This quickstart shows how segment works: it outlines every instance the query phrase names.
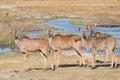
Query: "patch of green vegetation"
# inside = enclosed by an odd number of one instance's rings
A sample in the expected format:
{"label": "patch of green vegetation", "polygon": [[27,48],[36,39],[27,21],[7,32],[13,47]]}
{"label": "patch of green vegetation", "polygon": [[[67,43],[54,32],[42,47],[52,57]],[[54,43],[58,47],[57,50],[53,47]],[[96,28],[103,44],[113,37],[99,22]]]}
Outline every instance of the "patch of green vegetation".
{"label": "patch of green vegetation", "polygon": [[[22,15],[20,14],[16,14],[13,12],[12,11],[0,10],[0,48],[9,48],[13,49],[17,47],[16,46],[14,42],[14,36],[11,34],[10,34],[9,30],[10,28],[15,29],[23,28],[28,27],[32,25],[33,26],[34,25],[32,20],[30,18],[22,17]],[[20,34],[19,36],[20,38],[23,37],[28,37],[26,35]],[[9,15],[6,15],[7,14]]]}
{"label": "patch of green vegetation", "polygon": [[[0,47],[2,48],[6,48],[15,49],[16,47],[15,43],[14,42],[14,36],[13,35],[9,33],[3,34],[1,32],[0,37],[1,35],[0,42]],[[19,36],[20,40],[22,37],[29,37],[24,34],[20,34]],[[3,30],[3,32],[4,32],[4,31]],[[9,36],[9,34],[10,34],[10,35]]]}
{"label": "patch of green vegetation", "polygon": [[77,25],[83,24],[83,21],[76,19],[72,19],[71,21],[70,19],[70,24]]}
{"label": "patch of green vegetation", "polygon": [[11,39],[9,38],[11,37],[7,38],[0,39],[0,47],[3,48],[9,48],[14,49],[15,47],[15,45],[13,39]]}

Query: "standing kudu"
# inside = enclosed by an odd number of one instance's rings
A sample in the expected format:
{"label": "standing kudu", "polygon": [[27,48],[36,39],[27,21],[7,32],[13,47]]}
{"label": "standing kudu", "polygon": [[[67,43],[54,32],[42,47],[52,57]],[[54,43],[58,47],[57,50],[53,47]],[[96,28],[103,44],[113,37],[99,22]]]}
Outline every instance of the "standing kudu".
{"label": "standing kudu", "polygon": [[72,48],[76,51],[79,56],[80,60],[79,66],[83,65],[82,64],[81,64],[83,60],[83,64],[85,66],[86,65],[85,62],[85,56],[81,50],[80,47],[81,49],[82,43],[82,38],[80,36],[76,35],[64,35],[56,34],[58,35],[53,35],[52,32],[54,29],[54,28],[51,30],[46,29],[48,32],[49,40],[49,44],[52,49],[56,52],[55,55],[55,67],[57,68],[59,65],[59,61],[61,53],[61,50],[65,49],[69,49]]}
{"label": "standing kudu", "polygon": [[53,70],[53,65],[52,61],[50,61],[50,57],[48,53],[49,53],[49,45],[48,41],[38,38],[31,39],[24,37],[20,39],[19,40],[18,34],[22,32],[22,29],[17,30],[19,31],[12,30],[14,29],[9,29],[10,33],[14,34],[15,40],[15,44],[19,47],[20,51],[24,54],[25,66],[26,69],[29,69],[29,58],[28,60],[29,56],[29,53],[27,52],[37,51],[41,52],[44,57],[44,65],[43,70],[45,70],[46,66],[46,61],[49,60],[50,62]]}
{"label": "standing kudu", "polygon": [[[110,37],[110,35],[109,34],[105,34],[98,32],[94,33],[94,29],[96,26],[96,24],[92,26],[86,25],[85,26],[88,32],[89,31],[90,32],[90,36],[95,36],[95,37],[100,39],[101,37],[101,39]],[[106,57],[104,61],[104,63],[106,63],[108,58],[108,52],[106,51],[107,56]]]}
{"label": "standing kudu", "polygon": [[[87,49],[91,50],[92,54],[92,69],[96,68],[95,67],[95,63],[94,65],[95,60],[95,56],[97,51],[102,50],[104,50],[110,54],[112,58],[111,68],[116,67],[117,67],[117,58],[115,52],[115,51],[117,44],[117,40],[114,38],[110,36],[108,37],[101,37],[103,38],[99,37],[101,35],[98,33],[96,33],[95,36],[91,36],[87,37],[86,34],[86,32],[89,30],[81,30],[80,26],[79,28],[79,31],[82,32],[83,36],[82,41],[83,39],[83,44]],[[115,63],[115,67],[114,65]]]}

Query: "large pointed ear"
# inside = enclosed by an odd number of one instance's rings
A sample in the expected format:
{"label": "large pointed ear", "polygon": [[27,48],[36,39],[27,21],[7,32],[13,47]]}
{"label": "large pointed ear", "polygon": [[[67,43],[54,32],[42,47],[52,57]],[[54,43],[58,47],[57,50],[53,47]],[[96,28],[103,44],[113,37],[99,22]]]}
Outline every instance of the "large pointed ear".
{"label": "large pointed ear", "polygon": [[43,27],[45,28],[43,28],[41,29],[46,31],[47,29],[48,31],[47,27]]}
{"label": "large pointed ear", "polygon": [[48,34],[52,34],[56,29],[57,28],[53,27],[48,30]]}
{"label": "large pointed ear", "polygon": [[92,27],[93,30],[96,26],[96,25],[95,23]]}
{"label": "large pointed ear", "polygon": [[54,27],[52,27],[52,31],[55,31],[57,29]]}
{"label": "large pointed ear", "polygon": [[23,31],[21,27],[17,32],[17,33],[21,33]]}
{"label": "large pointed ear", "polygon": [[91,31],[91,27],[90,26],[85,24],[86,29],[87,31]]}
{"label": "large pointed ear", "polygon": [[9,29],[9,32],[13,34],[16,32],[12,29]]}
{"label": "large pointed ear", "polygon": [[79,25],[78,27],[78,31],[81,31],[81,27]]}

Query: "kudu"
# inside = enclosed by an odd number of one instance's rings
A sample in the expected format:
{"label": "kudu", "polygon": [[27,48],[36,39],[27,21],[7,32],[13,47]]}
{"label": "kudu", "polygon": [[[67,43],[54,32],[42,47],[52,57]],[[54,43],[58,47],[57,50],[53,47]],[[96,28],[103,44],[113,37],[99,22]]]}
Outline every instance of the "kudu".
{"label": "kudu", "polygon": [[82,64],[81,64],[83,60],[83,63],[84,67],[86,65],[85,62],[85,56],[83,52],[82,52],[80,48],[81,48],[82,44],[82,38],[80,36],[76,35],[61,35],[59,34],[53,35],[53,30],[54,32],[55,28],[52,28],[52,30],[44,29],[48,31],[49,40],[49,44],[52,49],[56,52],[55,55],[55,67],[57,68],[59,65],[59,61],[61,53],[61,50],[65,49],[69,49],[72,48],[76,51],[79,56],[80,59],[79,66],[83,65]]}
{"label": "kudu", "polygon": [[55,70],[53,69],[53,65],[52,61],[50,61],[49,51],[49,45],[48,41],[38,38],[31,39],[26,37],[21,37],[23,38],[19,39],[18,34],[22,32],[22,29],[20,29],[16,31],[13,29],[9,29],[9,32],[13,34],[14,34],[15,39],[15,43],[23,54],[24,54],[25,66],[26,69],[29,70],[29,58],[28,60],[29,56],[29,53],[27,52],[31,52],[38,51],[43,55],[44,59],[44,63],[43,70],[47,69],[46,68],[46,61],[49,60],[50,62],[52,67],[52,70]]}
{"label": "kudu", "polygon": [[[109,34],[105,34],[98,32],[94,33],[94,28],[96,27],[96,23],[95,25],[89,26],[90,25],[85,25],[85,26],[88,32],[89,31],[90,32],[90,36],[95,36],[95,37],[100,39],[100,38],[104,39],[102,38],[107,38],[111,36]],[[104,63],[106,63],[108,58],[108,52],[106,52],[107,55],[104,61]]]}
{"label": "kudu", "polygon": [[114,38],[110,36],[108,37],[101,37],[99,33],[99,32],[94,35],[96,36],[91,36],[87,37],[86,34],[86,32],[89,30],[81,30],[80,26],[79,29],[79,31],[82,32],[83,36],[82,38],[84,47],[85,47],[90,50],[91,50],[92,54],[92,69],[96,68],[95,67],[95,63],[94,65],[95,60],[95,56],[97,51],[102,50],[103,50],[107,51],[107,55],[109,53],[111,56],[112,57],[111,68],[117,67],[117,58],[115,52],[115,51],[117,44],[117,40]]}

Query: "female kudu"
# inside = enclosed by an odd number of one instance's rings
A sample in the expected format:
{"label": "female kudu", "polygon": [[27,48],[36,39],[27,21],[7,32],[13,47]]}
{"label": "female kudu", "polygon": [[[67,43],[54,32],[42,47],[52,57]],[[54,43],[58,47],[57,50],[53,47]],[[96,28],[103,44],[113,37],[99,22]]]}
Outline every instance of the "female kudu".
{"label": "female kudu", "polygon": [[[87,37],[86,34],[86,32],[89,30],[81,30],[80,26],[79,28],[79,31],[82,32],[83,36],[82,41],[83,41],[83,45],[88,49],[91,50],[92,54],[92,69],[96,68],[95,67],[95,63],[94,65],[95,60],[95,56],[96,52],[100,50],[104,50],[108,52],[107,55],[109,53],[111,56],[112,57],[111,68],[116,67],[117,67],[117,58],[115,52],[115,51],[117,44],[117,40],[114,38],[110,36],[104,37],[103,38],[99,32],[98,32],[94,35],[96,36],[91,36]],[[115,67],[114,65],[115,63]]]}
{"label": "female kudu", "polygon": [[[61,53],[61,50],[65,49],[69,49],[72,48],[76,51],[80,58],[80,61],[79,66],[83,65],[80,63],[82,63],[83,60],[83,64],[85,66],[86,65],[85,62],[85,56],[81,50],[80,47],[81,49],[82,42],[82,38],[80,36],[76,35],[59,35],[61,34],[54,35],[53,36],[52,31],[56,29],[54,28],[51,30],[45,29],[48,31],[49,39],[49,44],[51,48],[55,51],[56,51],[55,55],[55,59],[56,63],[55,61],[56,65],[55,64],[56,68],[59,66],[59,61]],[[81,60],[82,57],[82,61]]]}
{"label": "female kudu", "polygon": [[14,29],[9,29],[10,33],[14,34],[15,40],[15,44],[19,47],[20,51],[24,54],[25,66],[26,69],[30,69],[28,68],[29,64],[28,57],[29,57],[29,53],[28,52],[34,51],[38,51],[42,53],[44,57],[44,65],[43,70],[45,70],[46,66],[46,61],[49,60],[50,62],[52,67],[52,71],[53,69],[53,65],[52,61],[50,61],[50,58],[49,53],[48,55],[49,51],[49,45],[48,41],[44,40],[39,38],[31,39],[24,37],[20,39],[19,40],[18,34],[22,32],[22,29],[17,30],[19,31],[12,30]]}

